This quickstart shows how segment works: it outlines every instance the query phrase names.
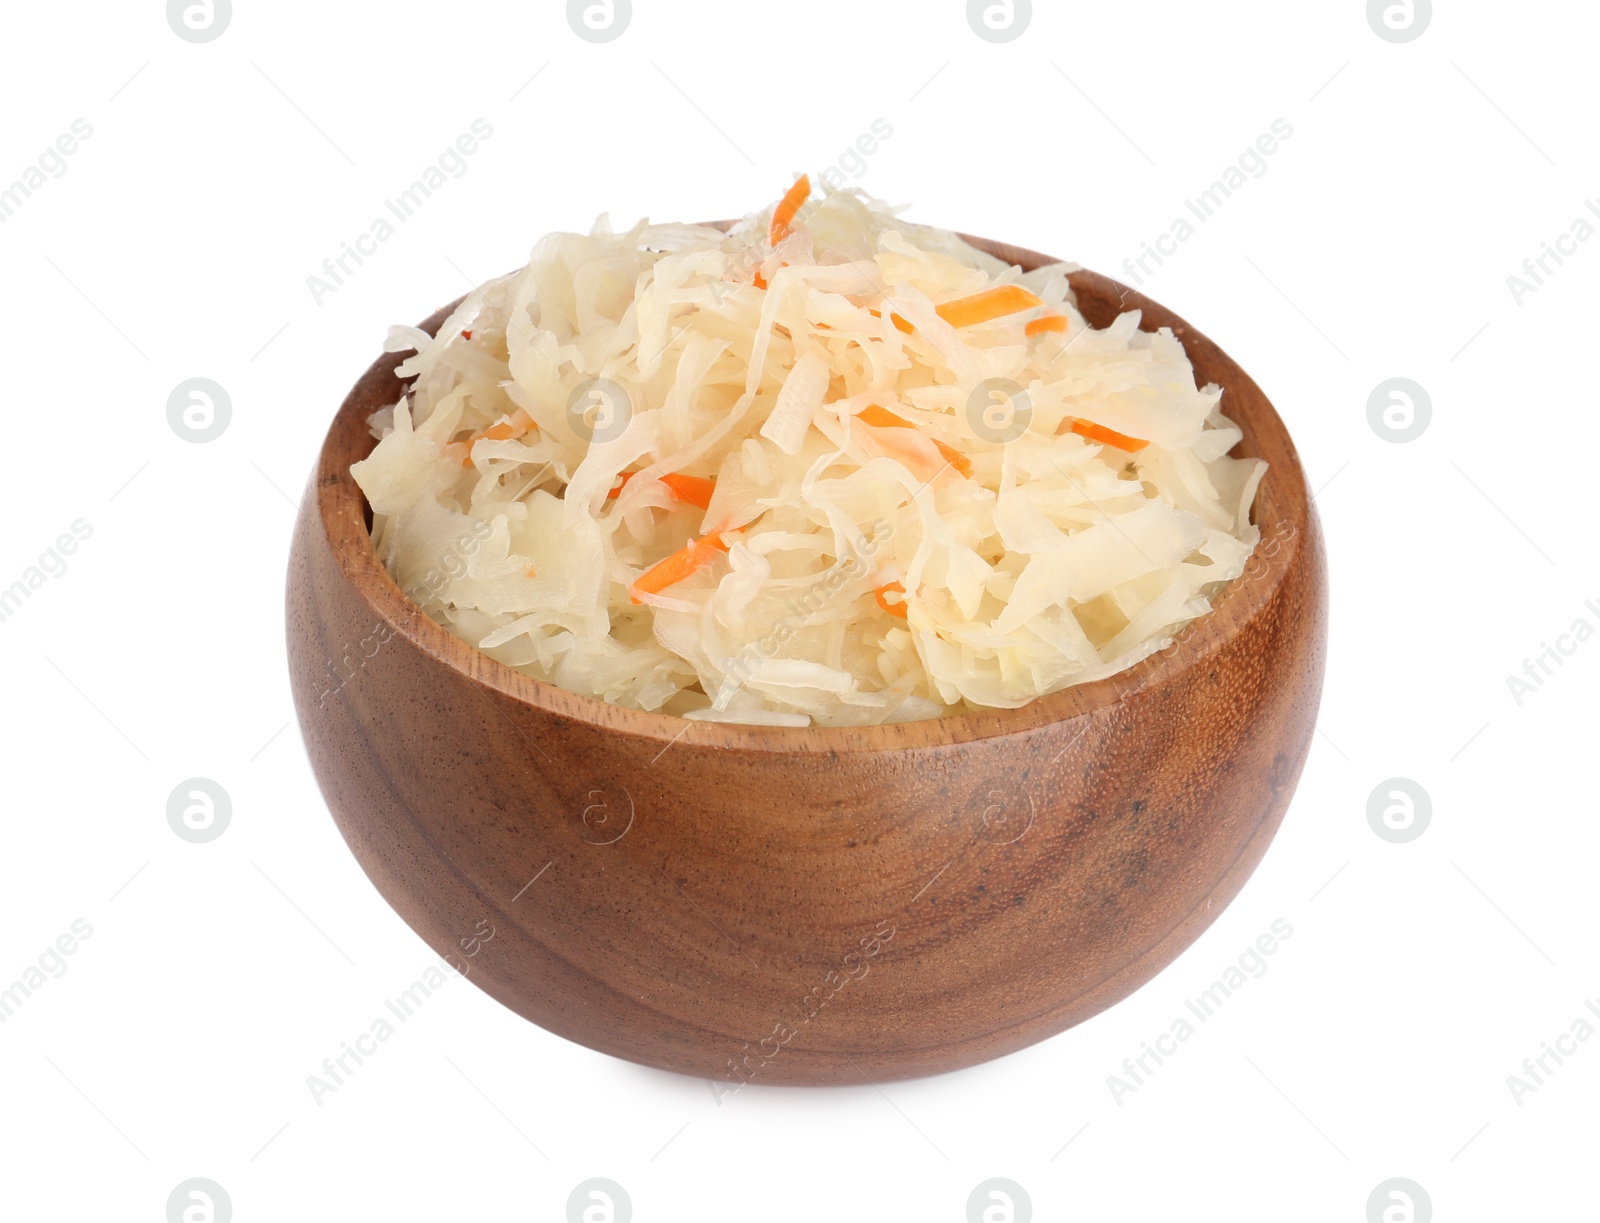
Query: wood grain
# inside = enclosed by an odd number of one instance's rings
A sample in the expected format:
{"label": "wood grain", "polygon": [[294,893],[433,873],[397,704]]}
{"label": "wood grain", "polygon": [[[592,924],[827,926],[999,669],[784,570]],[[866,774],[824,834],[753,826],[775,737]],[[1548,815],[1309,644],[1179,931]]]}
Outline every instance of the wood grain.
{"label": "wood grain", "polygon": [[[1071,276],[1084,315],[1102,327],[1124,309],[1142,309],[1144,328],[1171,326],[1245,435],[1236,452],[1269,460],[1255,512],[1264,540],[1249,568],[1172,647],[1123,674],[1012,709],[872,728],[756,728],[690,722],[602,704],[523,676],[456,639],[405,599],[370,547],[366,506],[348,471],[372,446],[366,418],[398,397],[397,355],[380,358],[351,391],[330,429],[297,522],[288,581],[288,645],[297,713],[315,773],[340,830],[379,892],[431,946],[507,1007],[567,1039],[639,1063],[706,1077],[719,1085],[859,1083],[948,1071],[1023,1048],[1091,1016],[1137,989],[1195,939],[1237,893],[1266,850],[1295,788],[1313,730],[1323,675],[1327,618],[1324,546],[1296,450],[1266,396],[1218,347],[1171,312],[1110,279],[1084,271]],[[1034,252],[972,239],[1026,269],[1050,260]]]}

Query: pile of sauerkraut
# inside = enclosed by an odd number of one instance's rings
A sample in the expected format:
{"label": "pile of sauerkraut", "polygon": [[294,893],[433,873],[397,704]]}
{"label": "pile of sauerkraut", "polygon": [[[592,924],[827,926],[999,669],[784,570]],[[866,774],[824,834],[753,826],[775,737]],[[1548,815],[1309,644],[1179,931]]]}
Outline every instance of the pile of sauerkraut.
{"label": "pile of sauerkraut", "polygon": [[550,234],[534,248],[528,266],[474,290],[436,333],[395,327],[386,348],[404,353],[405,396],[372,418],[377,447],[351,471],[374,508],[373,543],[392,576],[418,605],[455,635],[525,674],[610,703],[696,719],[776,725],[846,725],[929,718],[980,707],[1011,707],[1133,665],[1210,607],[1209,595],[1242,572],[1259,535],[1249,516],[1264,462],[1227,457],[1241,433],[1219,410],[1220,388],[1197,388],[1185,351],[1169,331],[1140,332],[1135,311],[1096,331],[1078,314],[1063,263],[1023,273],[942,230],[909,224],[855,189],[812,196],[803,176],[779,203],[730,229],[642,223],[619,235],[602,218],[590,235]]}

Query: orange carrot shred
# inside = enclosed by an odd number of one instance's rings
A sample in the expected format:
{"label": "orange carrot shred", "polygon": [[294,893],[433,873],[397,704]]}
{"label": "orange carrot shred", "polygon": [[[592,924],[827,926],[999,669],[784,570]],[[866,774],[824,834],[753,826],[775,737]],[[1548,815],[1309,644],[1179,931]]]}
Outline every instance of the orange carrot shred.
{"label": "orange carrot shred", "polygon": [[944,321],[957,328],[975,325],[1044,304],[1037,296],[1017,285],[1002,285],[968,296],[950,301],[936,307],[936,312]]}
{"label": "orange carrot shred", "polygon": [[944,443],[936,439],[930,439],[943,458],[965,478],[970,478],[973,468],[969,459]]}
{"label": "orange carrot shred", "polygon": [[473,332],[470,330],[464,330],[460,333],[462,338],[469,340],[472,339]]}
{"label": "orange carrot shred", "polygon": [[[658,478],[666,486],[678,500],[702,510],[708,509],[711,496],[715,486],[714,479],[675,473],[669,473]],[[621,472],[619,482],[607,493],[607,499],[616,499],[627,484],[638,472]]]}
{"label": "orange carrot shred", "polygon": [[1137,452],[1150,444],[1147,440],[1131,437],[1101,425],[1091,422],[1069,417],[1058,432],[1070,431],[1089,440],[1128,452]]}
{"label": "orange carrot shred", "polygon": [[907,421],[879,405],[873,404],[864,408],[857,416],[863,423],[877,427],[893,427],[914,428],[911,422]]}
{"label": "orange carrot shred", "polygon": [[769,243],[776,247],[789,232],[793,219],[810,194],[809,175],[802,174],[787,191],[774,210],[769,226]]}
{"label": "orange carrot shred", "polygon": [[[917,428],[914,424],[883,408],[873,403],[856,415],[863,423],[880,428]],[[964,477],[970,477],[973,469],[970,459],[937,439],[929,438],[944,459]]]}
{"label": "orange carrot shred", "polygon": [[[914,326],[897,313],[891,311],[889,316],[891,324],[898,330],[905,334],[912,334],[915,330]],[[880,319],[882,315],[877,309],[869,309],[869,314]]]}
{"label": "orange carrot shred", "polygon": [[728,550],[728,545],[715,533],[696,540],[692,540],[681,549],[662,560],[641,575],[629,588],[630,598],[634,604],[642,603],[641,594],[655,594],[686,579],[712,562],[717,555]]}
{"label": "orange carrot shred", "polygon": [[472,463],[472,450],[476,441],[484,439],[493,440],[504,440],[521,436],[537,427],[534,421],[519,408],[509,421],[502,421],[476,433],[466,440],[466,454],[462,462],[463,467]]}
{"label": "orange carrot shred", "polygon": [[[874,592],[875,601],[878,607],[890,615],[903,619],[908,619],[908,613],[904,599],[904,586],[897,581],[878,588]],[[900,601],[892,604],[886,600],[885,595],[890,592],[899,593],[902,597]]]}
{"label": "orange carrot shred", "polygon": [[713,479],[675,473],[661,477],[661,482],[667,486],[679,500],[702,510],[707,510],[716,483]]}
{"label": "orange carrot shred", "polygon": [[1067,331],[1067,319],[1062,315],[1046,314],[1029,321],[1025,327],[1025,335],[1029,337],[1050,332],[1063,333]]}
{"label": "orange carrot shred", "polygon": [[763,290],[768,287],[768,283],[762,273],[761,269],[758,267],[754,270],[753,281],[754,286]]}

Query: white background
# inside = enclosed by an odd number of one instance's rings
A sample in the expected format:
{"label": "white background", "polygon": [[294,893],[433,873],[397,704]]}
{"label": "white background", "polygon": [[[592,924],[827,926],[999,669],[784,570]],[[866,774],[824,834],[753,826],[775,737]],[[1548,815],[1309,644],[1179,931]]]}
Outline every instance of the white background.
{"label": "white background", "polygon": [[[1581,617],[1600,628],[1593,503],[1595,301],[1600,242],[1588,242],[1518,304],[1505,279],[1571,225],[1600,183],[1593,138],[1593,6],[1448,4],[1411,43],[1380,39],[1360,3],[1040,4],[1020,37],[999,46],[976,37],[959,3],[638,4],[622,37],[601,46],[577,38],[558,3],[238,3],[224,35],[202,46],[178,38],[158,2],[6,6],[0,185],[18,177],[80,117],[94,132],[0,227],[7,453],[0,586],[20,579],[78,518],[93,534],[1,627],[7,783],[0,986],[19,976],[80,917],[94,932],[0,1027],[0,1195],[7,1218],[162,1220],[174,1185],[203,1176],[226,1188],[236,1220],[564,1219],[569,1191],[592,1175],[623,1184],[639,1220],[965,1219],[969,1191],[991,1176],[1017,1181],[1042,1219],[1364,1220],[1373,1187],[1394,1176],[1423,1185],[1437,1220],[1591,1219],[1600,1039],[1590,1040],[1519,1104],[1506,1081],[1598,999],[1594,686],[1600,642],[1587,641],[1519,705],[1506,680]],[[368,885],[325,810],[293,724],[283,645],[283,585],[293,509],[332,412],[394,322],[410,322],[518,261],[548,229],[742,214],[832,163],[879,117],[892,127],[859,183],[922,219],[1039,248],[1114,275],[1280,117],[1294,134],[1143,286],[1223,344],[1273,398],[1303,453],[1330,544],[1334,630],[1319,736],[1281,834],[1238,900],[1188,952],[1129,1001],[1025,1053],[937,1079],[837,1091],[752,1087],[718,1106],[705,1083],[628,1065],[552,1037],[455,981],[318,1106],[305,1082],[435,958]],[[1133,1094],[1115,1102],[1106,1081],[1279,917],[1294,928],[1269,965]],[[306,282],[478,117],[494,128],[468,166],[320,305]],[[199,775],[232,795],[232,825],[211,844],[186,844],[166,824],[168,793]],[[1368,826],[1368,794],[1391,777],[1411,778],[1432,797],[1432,823],[1416,841],[1393,845]],[[195,445],[167,425],[167,395],[192,376],[225,386],[234,414],[221,438]],[[1367,422],[1368,393],[1395,375],[1426,387],[1434,415],[1417,441],[1384,441]]]}

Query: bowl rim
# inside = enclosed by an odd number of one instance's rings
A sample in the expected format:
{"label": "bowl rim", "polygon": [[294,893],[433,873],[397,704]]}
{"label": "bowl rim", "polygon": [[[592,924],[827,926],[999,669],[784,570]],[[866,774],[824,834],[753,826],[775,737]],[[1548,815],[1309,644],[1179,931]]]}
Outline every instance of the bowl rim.
{"label": "bowl rim", "polygon": [[[372,412],[399,399],[401,354],[385,354],[373,363],[344,399],[321,445],[308,493],[315,493],[314,511],[339,572],[374,616],[425,656],[528,709],[655,743],[762,753],[840,754],[948,747],[998,737],[1036,733],[1106,711],[1147,688],[1160,687],[1207,663],[1235,633],[1269,606],[1289,575],[1307,559],[1317,532],[1314,506],[1295,447],[1280,416],[1247,373],[1202,333],[1172,311],[1112,278],[1081,268],[1068,274],[1075,292],[1100,299],[1115,298],[1122,310],[1141,310],[1140,330],[1171,329],[1197,366],[1203,360],[1224,392],[1223,409],[1244,435],[1231,454],[1268,458],[1269,467],[1258,489],[1253,515],[1262,537],[1245,570],[1214,597],[1211,610],[1183,628],[1168,646],[1114,675],[1068,687],[1013,709],[981,709],[939,717],[861,726],[782,727],[702,721],[629,708],[573,692],[516,670],[455,636],[406,597],[372,548],[365,497],[349,473],[349,465],[376,445],[367,423]],[[958,235],[979,249],[1026,270],[1061,261],[1029,249],[962,233]],[[469,294],[444,307],[419,325],[431,335]]]}

